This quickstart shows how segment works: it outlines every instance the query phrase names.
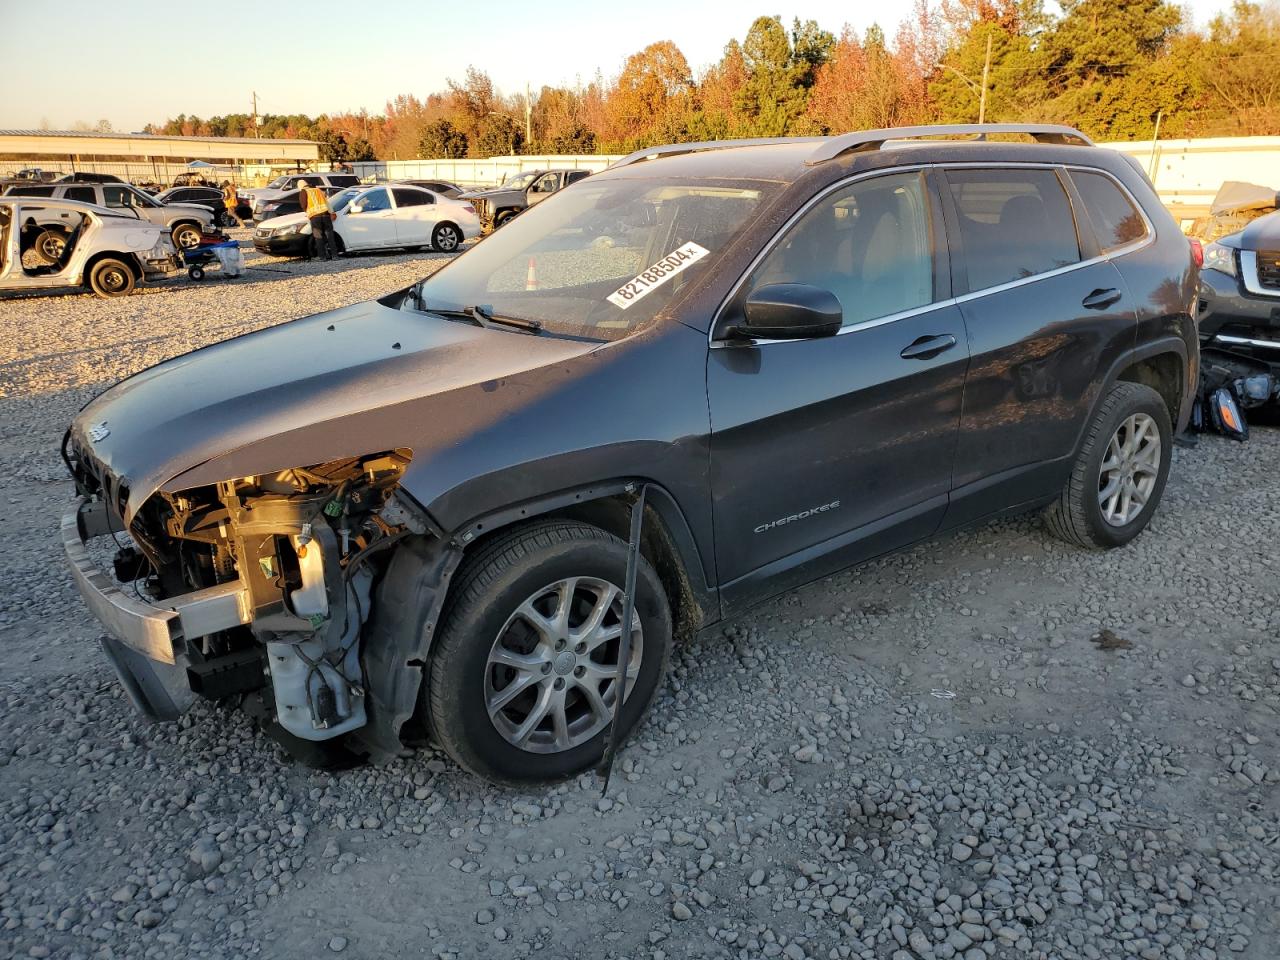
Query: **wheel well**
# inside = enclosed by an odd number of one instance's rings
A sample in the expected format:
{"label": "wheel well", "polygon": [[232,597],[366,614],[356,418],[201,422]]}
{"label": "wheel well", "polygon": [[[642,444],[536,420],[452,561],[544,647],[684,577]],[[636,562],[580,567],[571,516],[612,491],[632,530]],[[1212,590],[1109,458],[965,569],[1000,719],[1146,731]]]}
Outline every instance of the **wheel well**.
{"label": "wheel well", "polygon": [[[689,577],[684,560],[665,521],[650,501],[646,506],[642,528],[641,553],[659,575],[672,611],[674,638],[678,641],[690,640],[700,627],[711,619],[711,611],[705,609],[698,599]],[[466,554],[471,555],[492,537],[507,534],[527,523],[552,519],[574,520],[600,528],[624,541],[630,537],[630,511],[635,498],[626,493],[573,504],[529,517],[525,520],[491,530],[467,545]]]}
{"label": "wheel well", "polygon": [[169,228],[171,233],[177,230],[181,227],[189,226],[194,227],[198,230],[202,230],[202,224],[199,220],[191,219],[180,219],[174,221]]}
{"label": "wheel well", "polygon": [[1164,400],[1170,415],[1170,420],[1176,427],[1181,406],[1183,386],[1182,361],[1175,353],[1169,352],[1155,355],[1136,362],[1125,369],[1118,375],[1117,380],[1143,384],[1156,390]]}
{"label": "wheel well", "polygon": [[432,234],[442,226],[450,226],[454,228],[454,230],[460,233],[462,232],[458,225],[452,221],[445,219],[437,222],[435,226],[432,229]]}

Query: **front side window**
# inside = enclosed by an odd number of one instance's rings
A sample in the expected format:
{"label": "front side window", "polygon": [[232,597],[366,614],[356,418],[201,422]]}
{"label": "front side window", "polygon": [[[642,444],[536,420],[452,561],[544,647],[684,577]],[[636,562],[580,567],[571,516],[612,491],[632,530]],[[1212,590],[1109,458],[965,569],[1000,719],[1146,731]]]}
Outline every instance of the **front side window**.
{"label": "front side window", "polygon": [[133,195],[124,186],[104,186],[102,190],[105,206],[112,208],[129,207],[133,206]]}
{"label": "front side window", "polygon": [[1147,230],[1146,222],[1127,195],[1110,177],[1100,173],[1073,170],[1070,175],[1083,202],[1099,245],[1103,252],[1110,252],[1145,237]]}
{"label": "front side window", "polygon": [[386,189],[379,188],[364,195],[359,202],[362,212],[368,213],[391,209],[391,202]]}
{"label": "front side window", "polygon": [[401,188],[393,188],[392,192],[396,206],[400,208],[432,204],[433,200],[430,194],[420,190]]}
{"label": "front side window", "polygon": [[554,174],[547,174],[538,180],[533,187],[533,192],[540,193],[552,193],[558,188],[558,175]]}
{"label": "front side window", "polygon": [[1080,250],[1070,203],[1056,173],[1051,169],[948,170],[946,176],[957,211],[969,290],[974,291],[1045,273],[1080,261]]}
{"label": "front side window", "polygon": [[750,180],[678,180],[594,178],[570,191],[563,191],[532,208],[418,285],[420,309],[456,311],[479,305],[496,314],[540,321],[547,331],[601,339],[619,339],[642,326],[715,265],[763,201],[780,188],[775,183]]}
{"label": "front side window", "polygon": [[841,301],[844,325],[857,324],[933,303],[934,275],[929,206],[925,185],[919,172],[880,177],[855,183],[823,199],[802,217],[752,274],[744,290],[775,283],[802,283],[830,291]]}

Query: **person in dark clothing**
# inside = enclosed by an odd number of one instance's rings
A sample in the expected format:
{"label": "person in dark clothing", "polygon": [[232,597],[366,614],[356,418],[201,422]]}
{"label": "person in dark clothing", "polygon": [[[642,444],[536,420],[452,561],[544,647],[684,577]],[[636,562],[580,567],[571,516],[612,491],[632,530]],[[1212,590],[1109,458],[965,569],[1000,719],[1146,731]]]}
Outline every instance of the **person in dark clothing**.
{"label": "person in dark clothing", "polygon": [[334,216],[330,208],[324,191],[317,187],[310,186],[307,181],[299,181],[299,205],[307,217],[311,227],[312,237],[312,256],[332,260],[338,253],[336,238],[333,226]]}

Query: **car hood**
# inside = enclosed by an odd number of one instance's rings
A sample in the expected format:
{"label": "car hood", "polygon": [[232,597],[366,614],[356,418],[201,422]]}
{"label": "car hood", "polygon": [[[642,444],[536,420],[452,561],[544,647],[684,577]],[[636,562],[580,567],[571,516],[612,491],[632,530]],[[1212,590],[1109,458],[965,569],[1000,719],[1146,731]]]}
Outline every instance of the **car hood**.
{"label": "car hood", "polygon": [[126,523],[158,488],[179,489],[405,446],[403,440],[368,450],[361,445],[406,435],[430,420],[433,399],[451,391],[497,382],[586,353],[598,344],[491,329],[398,309],[373,301],[275,326],[176,357],[120,382],[89,403],[72,422],[73,444],[95,457],[127,490]]}
{"label": "car hood", "polygon": [[1264,250],[1271,251],[1280,250],[1280,211],[1257,218],[1249,223],[1243,230],[1229,238],[1222,238],[1224,243],[1228,240],[1236,241],[1228,244],[1246,250]]}
{"label": "car hood", "polygon": [[301,213],[294,213],[266,219],[258,222],[258,229],[266,228],[275,229],[290,226],[296,224],[302,224],[307,222],[306,216]]}
{"label": "car hood", "polygon": [[524,192],[513,188],[502,187],[479,190],[475,190],[466,192],[456,199],[463,200],[478,198],[486,198],[508,194],[520,194]]}

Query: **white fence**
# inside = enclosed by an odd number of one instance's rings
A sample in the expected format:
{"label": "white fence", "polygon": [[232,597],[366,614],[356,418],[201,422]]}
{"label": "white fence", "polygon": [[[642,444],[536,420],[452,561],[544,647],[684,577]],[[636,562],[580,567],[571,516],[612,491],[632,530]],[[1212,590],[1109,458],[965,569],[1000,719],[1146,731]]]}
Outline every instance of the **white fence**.
{"label": "white fence", "polygon": [[526,170],[556,168],[585,169],[598,173],[622,155],[529,155],[525,156],[503,156],[484,159],[447,159],[361,162],[351,164],[361,180],[440,179],[466,186],[485,186],[499,183],[512,174]]}
{"label": "white fence", "polygon": [[1100,146],[1126,153],[1134,157],[1149,174],[1164,204],[1178,216],[1189,217],[1205,214],[1214,196],[1225,181],[1242,181],[1280,189],[1280,137],[1240,137],[1104,143]]}

